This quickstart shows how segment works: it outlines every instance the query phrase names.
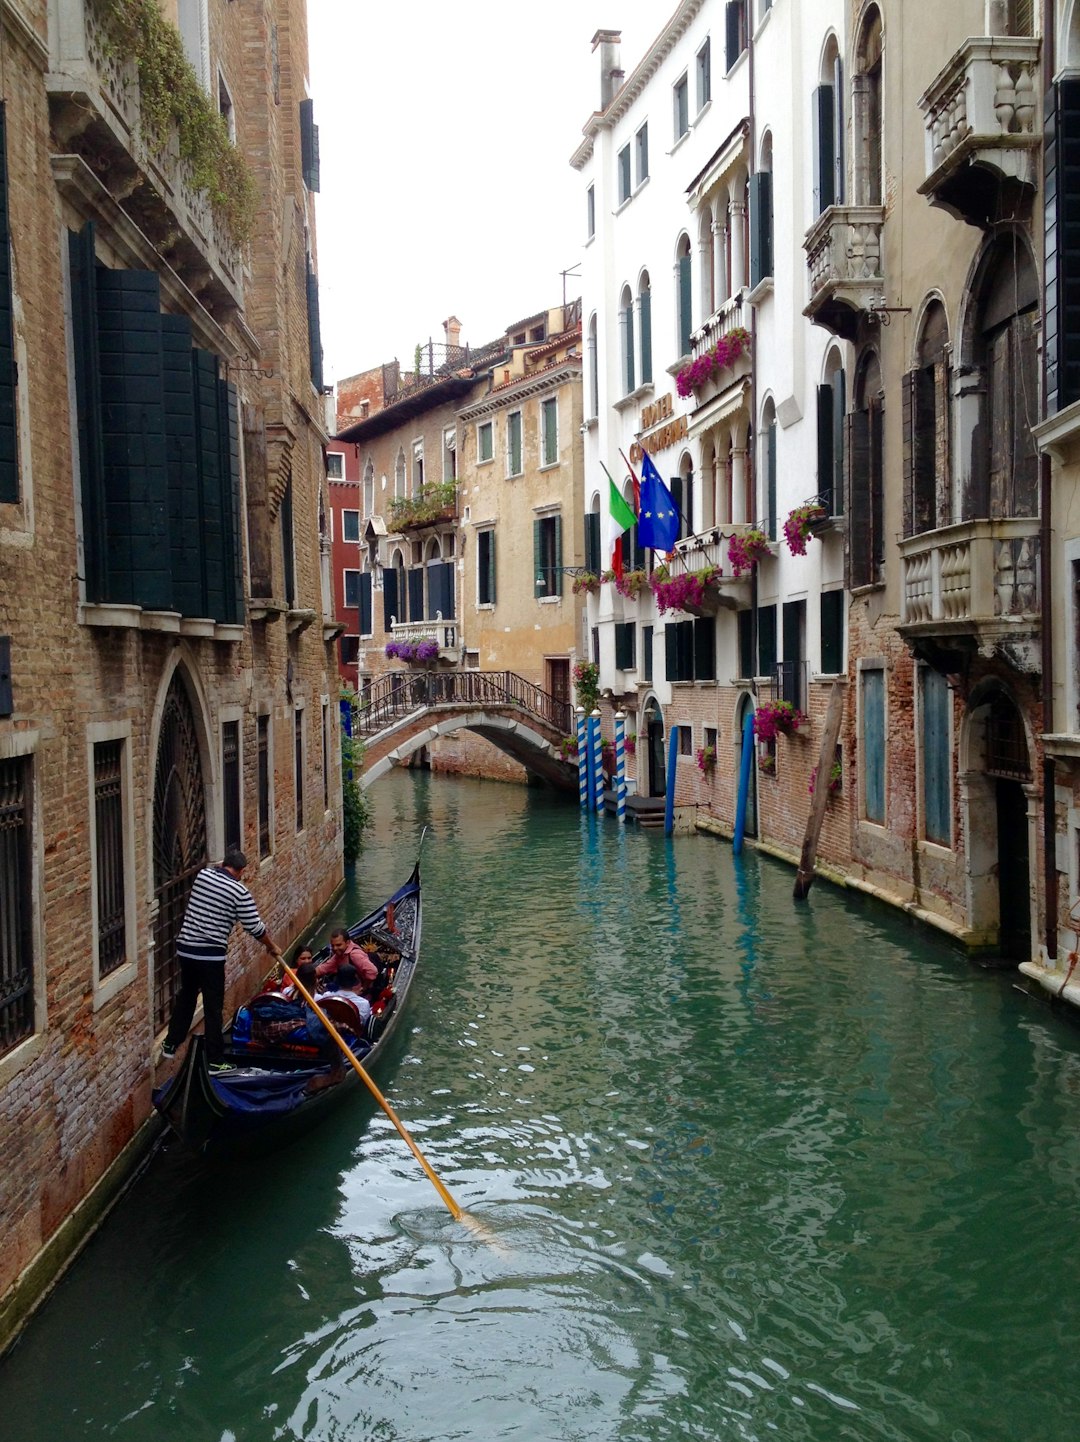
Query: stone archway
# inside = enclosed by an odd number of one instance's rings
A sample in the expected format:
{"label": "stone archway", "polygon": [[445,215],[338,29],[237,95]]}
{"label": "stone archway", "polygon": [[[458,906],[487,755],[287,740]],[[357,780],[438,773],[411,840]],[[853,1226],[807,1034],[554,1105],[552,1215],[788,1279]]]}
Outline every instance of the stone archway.
{"label": "stone archway", "polygon": [[205,790],[197,726],[191,698],[179,668],[171,680],[162,711],[155,766],[153,813],[154,954],[154,1026],[159,1031],[168,1021],[179,983],[175,944],[195,875],[207,859],[207,837]]}

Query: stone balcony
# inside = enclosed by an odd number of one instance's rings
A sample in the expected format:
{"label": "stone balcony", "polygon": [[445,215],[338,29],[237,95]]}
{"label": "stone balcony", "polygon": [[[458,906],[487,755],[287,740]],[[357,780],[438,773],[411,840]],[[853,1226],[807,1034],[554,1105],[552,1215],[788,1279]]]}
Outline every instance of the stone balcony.
{"label": "stone balcony", "polygon": [[393,641],[415,643],[431,638],[435,639],[439,646],[439,662],[446,664],[459,662],[461,656],[458,625],[454,620],[443,620],[440,614],[435,619],[423,621],[402,621],[392,618],[391,630]]}
{"label": "stone balcony", "polygon": [[880,206],[832,206],[825,210],[808,232],[804,242],[807,258],[810,300],[803,313],[812,320],[844,339],[855,340],[860,317],[884,306],[885,283],[882,251],[883,239],[884,208]]}
{"label": "stone balcony", "polygon": [[1037,97],[1039,85],[1039,39],[1024,37],[968,38],[921,97],[919,104],[925,115],[926,178],[918,191],[960,219],[983,228],[1032,198],[1037,184],[1041,127]]}
{"label": "stone balcony", "polygon": [[902,599],[900,633],[916,650],[933,658],[935,652],[979,652],[985,656],[1000,654],[1019,670],[1037,673],[1040,667],[1039,524],[1037,517],[967,521],[899,541],[902,570]]}
{"label": "stone balcony", "polygon": [[[744,292],[740,292],[724,301],[691,335],[691,364],[699,362],[732,332],[749,329],[749,306],[744,301]],[[752,372],[750,348],[747,341],[737,357],[730,363],[714,367],[706,378],[692,385],[695,411],[706,407],[715,411],[717,402],[723,405],[722,397],[736,397],[745,389]]]}
{"label": "stone balcony", "polygon": [[193,294],[220,320],[242,305],[242,269],[239,249],[214,213],[206,193],[192,185],[190,164],[181,158],[175,132],[163,148],[152,147],[142,135],[140,84],[135,60],[116,53],[92,0],[50,0],[50,67],[45,77],[54,145],[83,159],[107,193],[126,213]]}
{"label": "stone balcony", "polygon": [[743,534],[753,528],[748,525],[729,525],[679,540],[667,565],[669,576],[673,578],[715,566],[721,573],[708,584],[703,614],[714,614],[720,609],[738,610],[747,608],[752,603],[749,575],[735,577],[728,555],[729,538],[733,532]]}

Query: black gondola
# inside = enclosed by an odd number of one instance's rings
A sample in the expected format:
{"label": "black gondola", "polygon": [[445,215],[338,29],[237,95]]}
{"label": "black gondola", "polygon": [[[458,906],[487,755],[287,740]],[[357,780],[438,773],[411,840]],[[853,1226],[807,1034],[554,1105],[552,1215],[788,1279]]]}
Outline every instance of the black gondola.
{"label": "black gondola", "polygon": [[[294,1129],[305,1129],[361,1081],[333,1045],[308,1043],[297,1027],[301,1013],[265,991],[241,1008],[225,1032],[226,1057],[237,1069],[212,1076],[207,1067],[202,1035],[193,1035],[177,1073],[154,1094],[154,1104],[183,1142],[202,1152],[233,1148],[249,1140],[281,1141]],[[408,881],[374,911],[347,929],[350,939],[370,946],[380,972],[371,993],[372,1013],[363,1037],[357,1037],[352,1050],[369,1070],[385,1050],[399,1018],[418,963],[421,938],[421,886],[418,860]],[[327,959],[328,946],[315,955],[316,962]],[[339,1021],[330,1002],[331,1020]]]}

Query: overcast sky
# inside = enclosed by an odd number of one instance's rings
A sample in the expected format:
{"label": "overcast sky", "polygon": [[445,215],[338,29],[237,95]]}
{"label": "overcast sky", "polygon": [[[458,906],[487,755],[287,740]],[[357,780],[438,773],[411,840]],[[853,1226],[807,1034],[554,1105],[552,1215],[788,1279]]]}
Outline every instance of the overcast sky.
{"label": "overcast sky", "polygon": [[[562,271],[578,263],[585,229],[585,203],[580,177],[568,164],[586,121],[599,102],[599,59],[589,45],[597,28],[622,29],[622,67],[631,70],[676,7],[671,0],[309,0],[311,93],[320,130],[321,184],[317,213],[322,332],[328,383],[396,357],[410,364],[416,343],[443,339],[442,320],[454,313],[463,321],[462,340],[476,346],[496,337],[513,321],[562,300]],[[570,276],[567,299],[580,293]]]}

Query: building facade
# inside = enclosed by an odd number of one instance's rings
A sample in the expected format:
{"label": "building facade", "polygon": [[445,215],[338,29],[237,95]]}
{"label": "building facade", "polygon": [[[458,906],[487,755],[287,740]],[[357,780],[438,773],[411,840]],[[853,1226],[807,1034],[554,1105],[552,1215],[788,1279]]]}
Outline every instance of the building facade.
{"label": "building facade", "polygon": [[[301,0],[172,0],[149,30],[131,23],[136,10],[84,0],[5,0],[0,217],[0,911],[0,1125],[7,1163],[0,1186],[6,1245],[0,1268],[0,1343],[75,1249],[146,1143],[157,1048],[179,982],[174,943],[195,872],[234,844],[248,852],[250,885],[270,929],[284,944],[293,939],[341,882],[341,818],[336,676],[324,635],[318,517],[326,482],[312,192],[318,186],[317,136],[306,91],[306,14]],[[256,976],[260,949],[241,943],[230,960],[226,981],[234,998]],[[190,113],[203,117],[199,136],[178,134]]]}

